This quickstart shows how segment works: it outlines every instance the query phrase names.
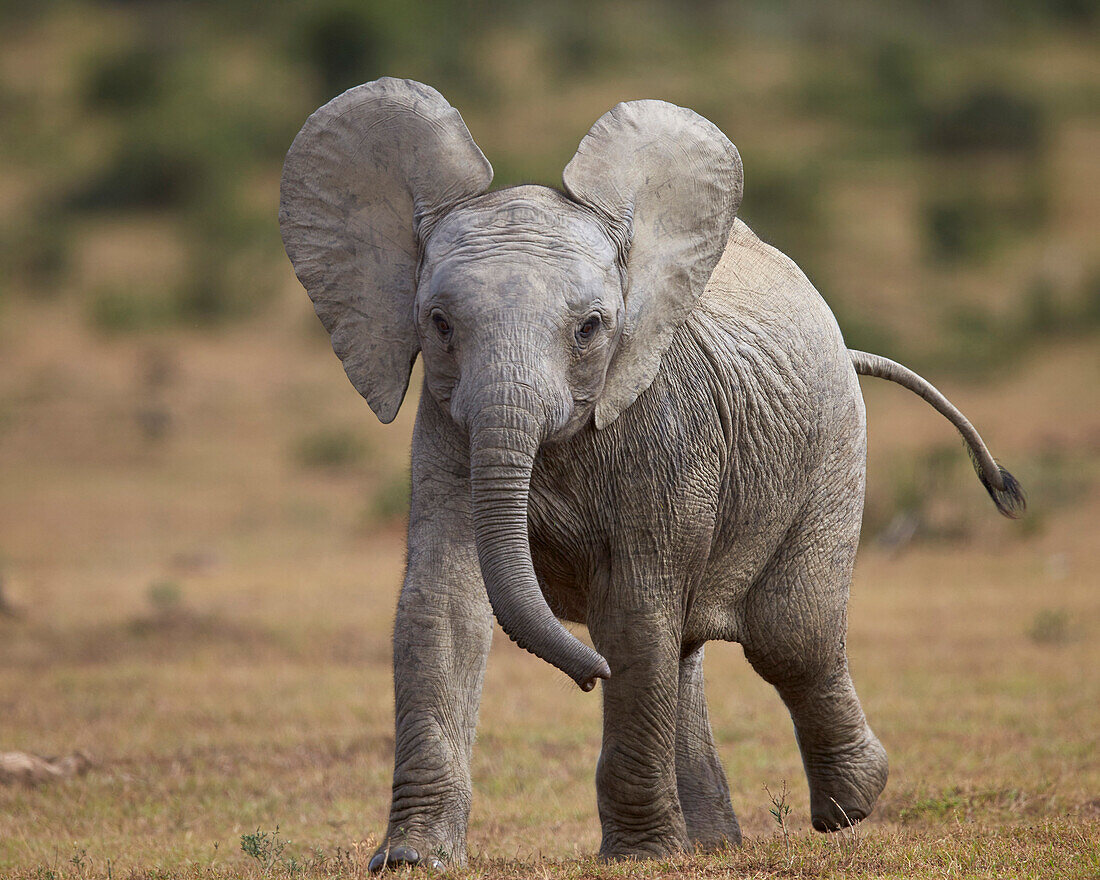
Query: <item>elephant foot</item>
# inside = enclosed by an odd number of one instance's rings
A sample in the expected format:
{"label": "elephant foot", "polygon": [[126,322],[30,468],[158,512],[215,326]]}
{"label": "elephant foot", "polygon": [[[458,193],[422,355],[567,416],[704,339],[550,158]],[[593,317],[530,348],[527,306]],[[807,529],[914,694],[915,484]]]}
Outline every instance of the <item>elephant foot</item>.
{"label": "elephant foot", "polygon": [[704,828],[689,822],[688,827],[689,837],[695,852],[702,853],[712,853],[738,847],[742,844],[742,834],[738,822],[732,815],[728,816],[720,815],[713,822],[707,823]]}
{"label": "elephant foot", "polygon": [[437,870],[442,870],[445,866],[439,858],[432,856],[422,858],[417,849],[406,845],[398,845],[391,847],[383,847],[371,858],[368,868],[370,873],[379,873],[385,870],[419,865],[423,864]]}
{"label": "elephant foot", "polygon": [[667,848],[657,846],[653,847],[641,847],[601,849],[598,855],[598,859],[603,862],[639,861],[666,858],[680,854],[687,851],[684,847]]}
{"label": "elephant foot", "polygon": [[613,861],[636,860],[664,858],[691,850],[691,845],[687,838],[672,831],[650,835],[626,834],[609,834],[605,831],[599,854],[600,861]]}
{"label": "elephant foot", "polygon": [[868,727],[861,741],[849,747],[830,751],[827,755],[803,755],[810,791],[812,826],[819,832],[835,832],[852,826],[868,817],[885,785],[888,775],[888,762],[886,751]]}

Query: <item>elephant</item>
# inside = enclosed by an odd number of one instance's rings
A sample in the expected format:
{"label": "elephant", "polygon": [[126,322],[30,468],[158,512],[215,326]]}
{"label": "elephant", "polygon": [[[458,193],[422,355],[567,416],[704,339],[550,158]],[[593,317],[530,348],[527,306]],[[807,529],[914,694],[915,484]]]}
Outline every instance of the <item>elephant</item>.
{"label": "elephant", "polygon": [[[352,383],[384,424],[395,418],[419,356],[425,373],[412,438],[407,567],[394,625],[395,757],[388,830],[369,867],[373,872],[404,864],[464,864],[472,793],[470,763],[493,620],[520,646],[557,667],[587,692],[602,683],[603,739],[595,777],[604,858],[653,857],[738,844],[742,837],[708,719],[703,677],[704,644],[715,639],[739,643],[755,671],[775,687],[789,710],[808,781],[813,828],[827,833],[867,817],[887,781],[887,755],[868,723],[849,674],[846,652],[847,602],[865,495],[866,425],[858,374],[887,378],[921,395],[961,431],[981,481],[1002,513],[1016,517],[1026,504],[1017,481],[995,461],[971,423],[928,382],[891,359],[848,349],[830,308],[792,259],[760,240],[738,216],[744,179],[738,150],[715,125],[690,110],[654,99],[620,103],[595,123],[564,170],[562,189],[527,184],[491,191],[492,169],[457,112],[436,90],[414,81],[383,78],[345,91],[311,115],[288,151],[281,184],[280,223],[285,249]],[[586,624],[593,647],[575,637],[562,621]]]}

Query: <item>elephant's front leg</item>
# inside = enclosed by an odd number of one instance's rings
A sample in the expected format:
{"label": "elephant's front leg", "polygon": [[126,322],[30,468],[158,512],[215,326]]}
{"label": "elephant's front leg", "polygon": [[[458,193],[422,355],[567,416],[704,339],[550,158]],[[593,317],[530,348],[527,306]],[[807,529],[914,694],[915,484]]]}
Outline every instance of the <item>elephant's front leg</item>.
{"label": "elephant's front leg", "polygon": [[595,646],[609,662],[612,677],[603,683],[604,733],[596,780],[598,805],[603,835],[600,853],[603,858],[656,857],[691,848],[689,838],[677,791],[676,752],[680,647],[680,621],[671,608],[665,614],[626,603],[599,610],[589,620]]}
{"label": "elephant's front leg", "polygon": [[739,845],[742,839],[740,828],[731,804],[727,779],[715,746],[707,712],[703,671],[704,648],[700,647],[680,661],[678,715],[676,742],[676,768],[678,792],[690,839],[697,850],[712,851],[727,845]]}
{"label": "elephant's front leg", "polygon": [[471,801],[470,763],[485,666],[492,636],[491,612],[481,577],[468,519],[469,485],[456,487],[447,483],[463,481],[441,474],[424,475],[414,456],[414,489],[410,519],[408,568],[398,607],[394,635],[395,722],[395,761],[391,810],[386,838],[369,864],[371,871],[404,864],[465,863],[466,833]]}

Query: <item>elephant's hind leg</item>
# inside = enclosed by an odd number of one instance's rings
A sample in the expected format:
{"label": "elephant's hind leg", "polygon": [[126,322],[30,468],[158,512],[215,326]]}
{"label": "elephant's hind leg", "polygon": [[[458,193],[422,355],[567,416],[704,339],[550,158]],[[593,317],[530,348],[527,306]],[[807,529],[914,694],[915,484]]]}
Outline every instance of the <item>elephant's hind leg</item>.
{"label": "elephant's hind leg", "polygon": [[[837,831],[867,817],[886,783],[888,768],[886,753],[868,725],[850,676],[845,646],[848,592],[858,537],[862,492],[825,483],[821,498],[811,499],[809,518],[796,526],[745,599],[743,645],[747,658],[759,674],[776,687],[791,713],[809,784],[813,827],[819,831]],[[831,489],[844,489],[838,497],[856,499],[847,503],[828,497]]]}
{"label": "elephant's hind leg", "polygon": [[731,804],[728,783],[714,743],[708,718],[704,687],[703,664],[704,651],[701,647],[680,661],[678,711],[675,758],[678,795],[691,842],[697,850],[712,851],[727,845],[740,845],[741,831]]}

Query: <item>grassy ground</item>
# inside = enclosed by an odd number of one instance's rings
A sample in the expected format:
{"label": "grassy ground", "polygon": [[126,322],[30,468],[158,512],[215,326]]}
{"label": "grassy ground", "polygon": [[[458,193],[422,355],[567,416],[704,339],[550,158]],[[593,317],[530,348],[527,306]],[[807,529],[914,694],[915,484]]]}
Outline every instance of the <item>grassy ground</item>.
{"label": "grassy ground", "polygon": [[[103,343],[59,306],[9,307],[0,354],[0,388],[7,411],[0,437],[5,593],[19,614],[0,618],[0,746],[48,755],[85,750],[95,762],[88,774],[36,787],[0,786],[0,874],[17,877],[306,875],[360,874],[385,821],[392,756],[392,704],[389,635],[404,550],[399,503],[411,407],[389,428],[378,425],[351,390],[298,298],[261,323],[196,340],[182,332]],[[475,803],[470,832],[473,876],[713,875],[798,876],[1095,876],[1100,851],[1100,626],[1096,390],[1058,380],[1096,367],[1095,345],[1083,342],[1050,353],[1012,380],[949,391],[1039,500],[1031,526],[999,521],[943,422],[904,390],[868,381],[872,498],[896,491],[903,469],[947,442],[960,467],[936,492],[926,514],[944,532],[894,551],[867,540],[854,583],[849,640],[854,674],[873,724],[892,756],[891,781],[876,811],[854,837],[824,839],[808,830],[808,796],[789,722],[775,693],[751,672],[735,645],[708,647],[707,674],[712,720],[748,843],[737,853],[637,867],[597,865],[589,859],[600,843],[592,778],[599,745],[599,698],[578,692],[558,673],[498,637],[490,663],[474,767]],[[777,794],[789,784],[786,842],[763,786]]]}

